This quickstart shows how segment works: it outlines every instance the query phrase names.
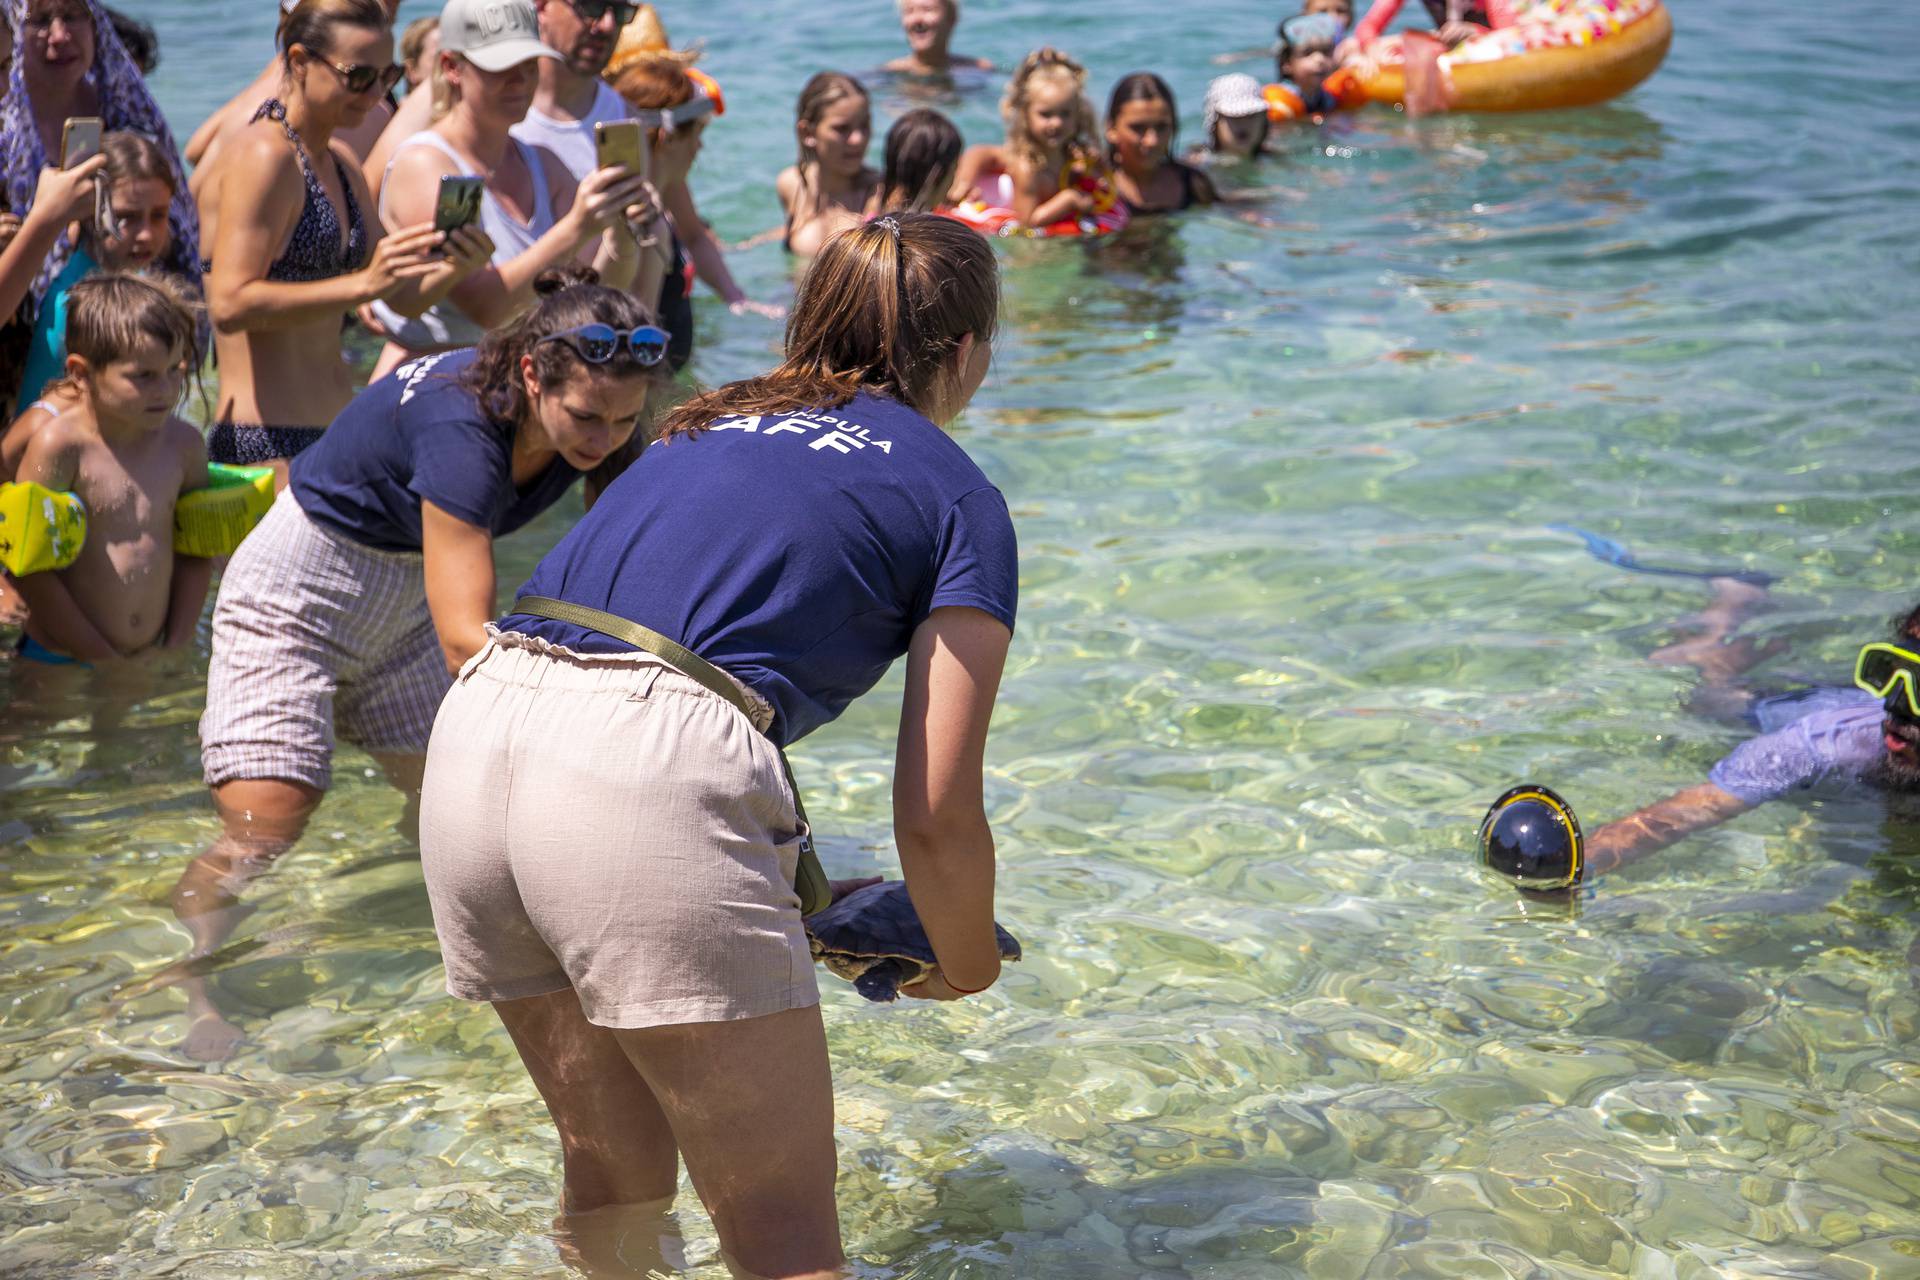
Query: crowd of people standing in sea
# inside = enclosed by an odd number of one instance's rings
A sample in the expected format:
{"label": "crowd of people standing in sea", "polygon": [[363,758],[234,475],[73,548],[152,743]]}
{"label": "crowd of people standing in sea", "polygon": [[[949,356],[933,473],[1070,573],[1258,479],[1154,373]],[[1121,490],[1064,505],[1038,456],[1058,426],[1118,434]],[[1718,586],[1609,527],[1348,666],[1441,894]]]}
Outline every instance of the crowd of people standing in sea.
{"label": "crowd of people standing in sea", "polygon": [[[784,748],[837,716],[904,656],[906,681],[893,790],[898,853],[937,966],[904,994],[958,1000],[995,984],[994,847],[982,796],[982,757],[1019,594],[1014,526],[1002,493],[944,430],[982,385],[996,333],[1000,283],[989,229],[1099,230],[1098,219],[1172,213],[1221,198],[1209,165],[1258,156],[1276,126],[1338,109],[1326,78],[1398,5],[1376,6],[1356,36],[1345,0],[1312,0],[1280,24],[1272,83],[1226,74],[1206,86],[1201,143],[1178,157],[1175,91],[1147,70],[1123,77],[1098,113],[1081,63],[1043,47],[1009,68],[1000,141],[971,146],[938,110],[902,114],[870,166],[871,101],[858,77],[826,70],[806,81],[795,112],[796,163],[774,179],[785,249],[810,261],[789,310],[745,295],[693,197],[692,172],[724,96],[644,6],[612,0],[461,0],[396,34],[394,0],[299,0],[283,4],[273,56],[181,149],[146,85],[153,33],[93,0],[5,0],[4,200],[0,233],[0,387],[7,395],[0,478],[77,496],[87,540],[65,569],[7,575],[5,606],[23,625],[17,663],[107,667],[194,642],[218,567],[202,738],[203,773],[224,834],[181,874],[172,903],[203,958],[232,936],[246,886],[296,843],[330,786],[336,745],[357,744],[416,806],[425,877],[453,994],[493,1002],[549,1107],[562,1142],[568,1210],[670,1198],[683,1153],[730,1256],[756,1275],[826,1274],[840,1264],[830,1074],[803,911],[868,883],[806,884],[819,870]],[[1621,862],[1816,776],[1865,756],[1920,776],[1917,615],[1904,623],[1870,712],[1843,698],[1793,771],[1774,750],[1599,835],[1595,847]],[[762,375],[688,396],[670,388],[691,357],[698,282],[733,309],[786,317],[785,358]],[[172,550],[175,504],[210,484],[210,465],[271,468],[279,498],[223,564]],[[580,481],[588,509],[502,616],[492,544],[560,501]],[[900,0],[910,53],[884,70],[911,77],[994,67],[952,51],[958,0]],[[1755,601],[1724,584],[1695,645],[1666,656],[1723,676],[1759,654],[1723,644]],[[216,1062],[242,1042],[198,967],[185,966],[186,1053]],[[1430,4],[1444,41],[1512,20],[1513,5]],[[179,415],[207,360],[218,373],[204,430]],[[341,355],[347,325],[381,344],[368,378]],[[779,1064],[777,1089],[736,1087],[741,1064]]]}

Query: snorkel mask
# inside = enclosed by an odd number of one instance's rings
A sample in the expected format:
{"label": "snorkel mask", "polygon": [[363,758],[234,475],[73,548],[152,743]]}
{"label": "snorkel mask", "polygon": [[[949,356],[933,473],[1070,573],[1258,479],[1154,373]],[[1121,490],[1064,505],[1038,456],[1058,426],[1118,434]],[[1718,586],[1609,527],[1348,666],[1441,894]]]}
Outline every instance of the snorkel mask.
{"label": "snorkel mask", "polygon": [[[1858,654],[1854,684],[1884,701],[1888,714],[1920,724],[1920,689],[1915,685],[1920,679],[1920,653],[1892,643],[1878,642],[1865,645]],[[1896,700],[1893,696],[1895,688],[1904,684],[1904,698]]]}
{"label": "snorkel mask", "polygon": [[633,110],[630,117],[649,129],[657,129],[668,135],[709,116],[718,114],[719,108],[715,99],[704,94],[697,94],[686,102],[670,108]]}
{"label": "snorkel mask", "polygon": [[1479,858],[1482,865],[1515,882],[1522,889],[1538,892],[1561,891],[1579,887],[1585,871],[1584,838],[1571,806],[1548,787],[1525,783],[1502,794],[1489,809],[1479,829]]}

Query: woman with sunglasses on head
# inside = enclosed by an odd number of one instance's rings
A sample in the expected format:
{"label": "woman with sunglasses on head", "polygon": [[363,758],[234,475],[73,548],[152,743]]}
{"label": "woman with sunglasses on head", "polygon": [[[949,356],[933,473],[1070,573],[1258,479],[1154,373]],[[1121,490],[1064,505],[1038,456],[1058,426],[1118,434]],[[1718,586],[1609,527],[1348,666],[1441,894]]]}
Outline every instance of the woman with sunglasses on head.
{"label": "woman with sunglasses on head", "polygon": [[808,833],[781,749],[836,717],[904,655],[907,661],[894,782],[894,829],[905,876],[939,965],[909,996],[950,1000],[987,989],[1000,973],[993,923],[994,844],[982,801],[982,755],[1017,604],[1015,532],[1003,496],[943,428],[964,409],[985,376],[997,321],[998,281],[992,245],[965,225],[934,214],[887,215],[828,240],[798,287],[783,362],[770,372],[698,396],[671,412],[654,442],[550,555],[446,698],[434,728],[422,798],[422,859],[452,995],[493,1002],[551,1111],[563,1148],[565,1213],[671,1199],[683,1156],[734,1270],[764,1277],[836,1276],[843,1260],[834,1199],[833,1103],[827,1048],[795,879],[808,864]]}
{"label": "woman with sunglasses on head", "polygon": [[509,322],[533,303],[533,283],[544,271],[587,259],[608,286],[627,288],[644,265],[643,247],[658,244],[656,198],[644,178],[619,165],[593,169],[576,185],[572,173],[552,152],[511,135],[534,102],[539,83],[538,62],[562,57],[541,39],[533,0],[448,0],[441,14],[441,53],[435,81],[437,123],[397,146],[380,193],[381,216],[392,227],[432,219],[444,177],[478,177],[483,181],[478,223],[491,241],[491,261],[453,288],[445,301],[414,316],[377,302],[372,310],[388,340],[373,374],[378,379],[412,356],[471,345],[489,330]]}
{"label": "woman with sunglasses on head", "polygon": [[[297,837],[329,786],[335,740],[355,742],[377,759],[397,786],[412,797],[436,709],[454,674],[486,641],[485,627],[496,611],[493,541],[538,516],[632,436],[671,339],[631,294],[594,283],[589,269],[543,275],[536,306],[471,349],[424,357],[359,393],[318,443],[293,461],[288,489],[236,552],[223,577],[213,619],[207,702],[201,728],[204,772],[226,833],[184,872],[173,901],[202,956],[228,936],[238,883],[265,867]],[[200,987],[188,984],[194,1022],[186,1047],[197,1056],[220,1057],[236,1036]]]}
{"label": "woman with sunglasses on head", "polygon": [[314,443],[353,395],[355,378],[340,356],[342,319],[360,305],[380,298],[410,313],[422,311],[483,264],[490,245],[473,229],[446,236],[425,220],[386,234],[371,215],[371,201],[354,159],[333,134],[362,118],[397,74],[385,8],[376,0],[302,0],[283,16],[278,35],[284,73],[279,95],[260,102],[248,127],[227,143],[201,193],[212,237],[207,292],[221,377],[215,424],[209,432],[209,458],[226,464],[273,465],[284,482],[286,461]]}

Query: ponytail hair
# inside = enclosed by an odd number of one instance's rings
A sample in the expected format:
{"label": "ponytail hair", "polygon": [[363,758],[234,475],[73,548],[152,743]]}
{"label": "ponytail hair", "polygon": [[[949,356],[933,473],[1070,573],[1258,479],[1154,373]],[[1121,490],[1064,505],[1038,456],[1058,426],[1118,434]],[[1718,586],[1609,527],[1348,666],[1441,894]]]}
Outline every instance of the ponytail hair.
{"label": "ponytail hair", "polygon": [[390,31],[391,24],[384,6],[377,0],[298,0],[297,4],[283,11],[276,33],[276,42],[284,65],[291,70],[290,51],[297,44],[319,55],[331,51],[333,28],[342,24],[377,31]]}
{"label": "ponytail hair", "polygon": [[943,367],[967,335],[988,343],[997,327],[999,284],[993,250],[985,239],[958,221],[924,212],[887,215],[829,238],[801,283],[787,325],[785,362],[766,374],[700,394],[675,409],[660,426],[659,438],[695,433],[720,417],[739,414],[772,414],[837,407],[863,391],[887,396],[923,413],[932,406]]}
{"label": "ponytail hair", "polygon": [[589,324],[606,324],[620,331],[655,323],[650,310],[629,292],[599,285],[597,273],[582,265],[544,270],[534,282],[538,303],[506,327],[490,331],[479,345],[475,360],[456,378],[471,393],[497,427],[509,434],[524,420],[530,409],[519,367],[523,356],[533,356],[535,379],[543,389],[555,388],[582,370],[613,377],[653,376],[656,368],[638,363],[623,344],[611,360],[600,364],[587,364],[567,342],[548,342],[543,339]]}
{"label": "ponytail hair", "polygon": [[[964,140],[952,122],[938,111],[921,107],[905,113],[893,124],[886,137],[880,211],[926,211],[945,203],[964,149]],[[930,194],[934,197],[932,204],[921,207]]]}

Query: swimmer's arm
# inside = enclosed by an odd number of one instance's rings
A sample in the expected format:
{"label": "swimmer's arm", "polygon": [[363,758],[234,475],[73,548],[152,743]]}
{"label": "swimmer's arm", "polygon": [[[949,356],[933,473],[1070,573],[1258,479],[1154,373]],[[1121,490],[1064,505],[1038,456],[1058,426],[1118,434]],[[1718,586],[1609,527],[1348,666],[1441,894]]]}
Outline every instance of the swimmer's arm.
{"label": "swimmer's arm", "polygon": [[[204,607],[213,569],[213,560],[175,554],[170,586],[168,614],[161,646],[173,648],[191,643]],[[167,429],[174,433],[182,456],[183,478],[180,496],[207,487],[209,482],[204,441],[199,431],[179,419],[171,419]]]}
{"label": "swimmer's arm", "polygon": [[1719,824],[1749,809],[1750,805],[1714,783],[1704,783],[1682,791],[1599,828],[1586,841],[1586,855],[1589,875],[1606,873],[1673,844],[1697,831]]}
{"label": "swimmer's arm", "polygon": [[[1031,226],[1045,226],[1054,222],[1089,212],[1092,208],[1092,196],[1073,187],[1066,187],[1044,201],[1034,202],[1027,188],[1023,185],[1015,188],[1015,210],[1023,222]],[[1019,207],[1024,204],[1029,206],[1029,211],[1022,214]]]}
{"label": "swimmer's arm", "polygon": [[[910,895],[924,925],[944,980],[971,991],[996,981],[1000,966],[993,925],[994,843],[984,807],[982,775],[985,741],[1011,635],[1004,624],[978,608],[937,607],[915,631],[910,644],[893,785],[894,833]],[[940,995],[940,984],[929,980],[930,991],[908,993]]]}
{"label": "swimmer's arm", "polygon": [[1004,169],[1005,161],[1002,147],[992,144],[975,144],[964,151],[957,167],[955,185],[956,190],[976,186],[980,178],[986,174]]}
{"label": "swimmer's arm", "polygon": [[683,180],[663,190],[661,196],[667,213],[686,253],[693,264],[697,278],[710,286],[730,307],[750,300],[734,279],[726,263],[722,248],[697,210],[688,183]]}
{"label": "swimmer's arm", "polygon": [[[10,577],[29,608],[28,635],[52,651],[84,661],[105,663],[121,656],[80,607],[64,579],[71,569]],[[79,442],[57,421],[33,437],[22,460],[18,478],[58,491],[71,490],[78,475]]]}
{"label": "swimmer's arm", "polygon": [[429,610],[449,672],[457,674],[467,660],[485,646],[485,626],[495,615],[496,579],[491,531],[469,523],[424,499],[421,504],[425,584]]}

